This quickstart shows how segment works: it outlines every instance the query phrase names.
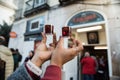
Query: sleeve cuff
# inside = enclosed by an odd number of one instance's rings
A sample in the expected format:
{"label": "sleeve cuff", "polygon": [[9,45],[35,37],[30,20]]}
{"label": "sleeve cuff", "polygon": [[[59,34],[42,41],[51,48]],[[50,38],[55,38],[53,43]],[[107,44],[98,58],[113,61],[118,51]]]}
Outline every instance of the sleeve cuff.
{"label": "sleeve cuff", "polygon": [[42,74],[42,70],[34,64],[29,60],[30,61],[26,62],[26,65],[29,70],[38,76],[40,76]]}
{"label": "sleeve cuff", "polygon": [[52,80],[61,80],[61,68],[57,66],[53,65],[51,65],[47,67],[45,74],[43,78],[43,80],[49,80],[47,79]]}

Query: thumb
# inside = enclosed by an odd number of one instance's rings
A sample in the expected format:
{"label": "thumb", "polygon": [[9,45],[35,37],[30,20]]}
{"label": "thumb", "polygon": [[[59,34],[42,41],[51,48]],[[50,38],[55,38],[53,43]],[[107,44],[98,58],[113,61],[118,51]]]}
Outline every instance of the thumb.
{"label": "thumb", "polygon": [[61,48],[64,44],[64,38],[62,37],[60,37],[58,42],[58,46],[61,46]]}

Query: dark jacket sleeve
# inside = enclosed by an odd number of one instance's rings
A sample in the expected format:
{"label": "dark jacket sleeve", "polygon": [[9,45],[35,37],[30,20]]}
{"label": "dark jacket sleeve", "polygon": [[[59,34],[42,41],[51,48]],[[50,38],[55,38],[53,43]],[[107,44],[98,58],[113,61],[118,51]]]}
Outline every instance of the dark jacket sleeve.
{"label": "dark jacket sleeve", "polygon": [[49,66],[48,66],[45,73],[43,78],[40,79],[42,80],[61,80],[61,68],[57,66],[51,65]]}
{"label": "dark jacket sleeve", "polygon": [[7,78],[7,80],[32,80],[32,79],[28,73],[26,69],[24,63],[23,65],[19,67],[16,71]]}

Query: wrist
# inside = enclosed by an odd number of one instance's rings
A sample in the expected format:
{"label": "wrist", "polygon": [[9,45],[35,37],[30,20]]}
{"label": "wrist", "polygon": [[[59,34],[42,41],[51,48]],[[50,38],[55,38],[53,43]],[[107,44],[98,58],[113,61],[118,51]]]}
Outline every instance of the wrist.
{"label": "wrist", "polygon": [[38,67],[40,67],[42,65],[42,61],[39,59],[33,57],[31,60],[31,62],[37,66]]}
{"label": "wrist", "polygon": [[30,75],[33,73],[38,76],[40,76],[42,74],[42,70],[34,64],[29,60],[28,63],[27,61],[25,65],[28,71],[28,74],[30,71]]}
{"label": "wrist", "polygon": [[62,68],[62,64],[59,64],[61,63],[51,61],[50,64],[51,65],[57,66],[61,68]]}

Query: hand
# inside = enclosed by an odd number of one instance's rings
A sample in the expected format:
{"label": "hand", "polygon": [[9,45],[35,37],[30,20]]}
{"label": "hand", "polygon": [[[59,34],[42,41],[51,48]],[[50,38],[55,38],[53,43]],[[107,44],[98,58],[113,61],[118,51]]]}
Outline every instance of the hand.
{"label": "hand", "polygon": [[76,40],[74,40],[74,44],[77,44],[77,46],[72,46],[72,48],[67,48],[69,49],[64,48],[63,43],[64,45],[64,41],[63,38],[60,38],[60,39],[55,49],[52,53],[51,62],[50,63],[51,65],[55,65],[60,67],[64,66],[62,65],[69,61],[73,59],[77,54],[78,56],[79,51],[83,50],[83,47],[80,41]]}
{"label": "hand", "polygon": [[[53,44],[49,46],[51,47],[47,48],[46,43],[47,38],[45,34],[43,32],[42,34],[42,38],[41,42],[37,44],[37,47],[35,51],[35,55],[33,57],[31,61],[32,62],[37,66],[39,67],[40,66],[46,61],[50,59],[52,51],[54,50],[55,46],[54,45],[56,44],[52,43]],[[54,34],[53,38],[56,38],[56,35]],[[53,40],[56,41],[56,39]]]}

